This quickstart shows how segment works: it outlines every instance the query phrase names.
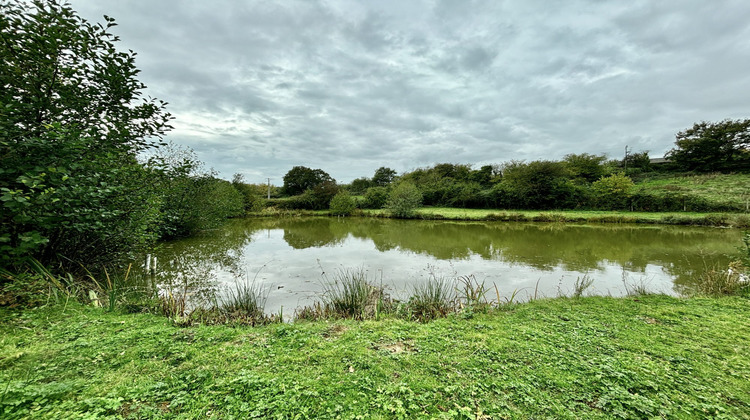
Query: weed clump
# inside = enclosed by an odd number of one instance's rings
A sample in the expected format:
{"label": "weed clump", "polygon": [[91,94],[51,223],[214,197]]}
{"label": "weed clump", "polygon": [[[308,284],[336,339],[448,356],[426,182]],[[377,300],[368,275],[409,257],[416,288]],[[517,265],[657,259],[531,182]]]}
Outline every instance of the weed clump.
{"label": "weed clump", "polygon": [[741,261],[736,261],[729,264],[728,269],[721,269],[714,267],[707,269],[697,277],[696,281],[691,290],[691,294],[701,296],[709,296],[713,297],[724,296],[750,295],[750,279],[747,273],[747,268],[743,265]]}
{"label": "weed clump", "polygon": [[440,277],[432,274],[426,282],[414,285],[412,289],[412,294],[406,306],[411,319],[417,320],[421,322],[425,322],[437,318],[446,316],[447,314],[455,311],[457,307],[456,296],[456,289],[454,283],[445,277]]}
{"label": "weed clump", "polygon": [[390,300],[386,295],[383,287],[374,286],[369,280],[363,267],[355,269],[340,268],[333,276],[333,281],[328,281],[327,276],[323,286],[322,302],[317,302],[311,306],[298,309],[295,314],[295,318],[310,320],[330,318],[348,318],[360,320],[376,318]]}

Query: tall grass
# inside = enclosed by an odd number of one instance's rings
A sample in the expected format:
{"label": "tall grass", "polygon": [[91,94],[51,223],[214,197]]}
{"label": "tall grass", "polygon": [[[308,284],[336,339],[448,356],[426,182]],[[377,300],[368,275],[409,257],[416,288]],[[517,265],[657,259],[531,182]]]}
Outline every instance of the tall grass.
{"label": "tall grass", "polygon": [[251,280],[237,281],[234,286],[227,289],[225,297],[220,299],[221,307],[221,311],[235,319],[245,319],[253,323],[264,320],[264,312],[265,306],[270,289],[264,288],[255,279]]}
{"label": "tall grass", "polygon": [[343,268],[336,271],[333,275],[333,282],[328,281],[323,284],[324,291],[322,295],[323,305],[326,314],[347,318],[362,319],[376,315],[383,298],[383,288],[374,286],[369,282],[364,267],[355,269]]}
{"label": "tall grass", "polygon": [[449,313],[455,311],[457,307],[457,300],[456,287],[454,282],[446,278],[432,273],[426,282],[417,284],[412,287],[412,294],[407,305],[411,318],[422,322],[445,316]]}
{"label": "tall grass", "polygon": [[582,277],[577,277],[574,283],[574,287],[572,295],[573,298],[578,298],[582,297],[584,292],[591,287],[594,281],[587,273]]}
{"label": "tall grass", "polygon": [[486,298],[486,295],[490,288],[485,286],[485,282],[483,281],[479,282],[473,274],[472,275],[460,276],[457,279],[459,283],[459,287],[458,292],[460,301],[467,306],[472,307],[485,306],[489,304]]}
{"label": "tall grass", "polygon": [[692,295],[707,296],[715,297],[720,296],[750,295],[750,279],[745,271],[747,270],[739,260],[730,264],[727,269],[723,269],[716,267],[708,267],[702,273],[698,275],[696,281],[691,290]]}

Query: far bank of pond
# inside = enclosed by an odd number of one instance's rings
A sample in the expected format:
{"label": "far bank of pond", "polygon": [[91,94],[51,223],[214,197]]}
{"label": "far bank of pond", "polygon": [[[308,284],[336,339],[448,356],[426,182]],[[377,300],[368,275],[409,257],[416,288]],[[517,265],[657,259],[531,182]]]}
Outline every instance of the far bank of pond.
{"label": "far bank of pond", "polygon": [[587,293],[620,296],[636,288],[676,295],[688,288],[696,275],[709,267],[724,267],[736,257],[741,235],[740,230],[699,227],[645,225],[435,221],[367,218],[296,217],[292,218],[252,218],[232,220],[223,227],[194,237],[163,243],[156,252],[159,263],[155,281],[161,285],[188,286],[193,296],[222,291],[239,281],[255,281],[269,292],[266,312],[277,313],[283,307],[288,316],[295,308],[315,302],[336,270],[362,267],[374,283],[381,284],[396,298],[407,298],[413,286],[432,277],[452,278],[471,275],[491,287],[496,287],[504,300],[515,294],[517,299],[571,295],[575,281],[586,276],[595,281]]}

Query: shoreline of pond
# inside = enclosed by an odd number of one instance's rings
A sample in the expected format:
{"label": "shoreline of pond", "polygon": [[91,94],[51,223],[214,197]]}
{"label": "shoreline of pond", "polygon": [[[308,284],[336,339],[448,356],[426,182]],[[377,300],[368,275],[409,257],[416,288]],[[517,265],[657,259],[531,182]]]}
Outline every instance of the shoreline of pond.
{"label": "shoreline of pond", "polygon": [[[553,211],[477,209],[438,207],[423,207],[416,210],[416,216],[407,220],[436,220],[526,222],[552,223],[633,224],[718,227],[744,229],[750,228],[750,214],[742,213],[704,213],[682,212],[645,212],[565,210]],[[246,213],[245,217],[292,217],[315,216],[343,217],[333,215],[327,210],[279,210],[272,207],[263,211]],[[349,218],[396,218],[383,209],[357,209]]]}

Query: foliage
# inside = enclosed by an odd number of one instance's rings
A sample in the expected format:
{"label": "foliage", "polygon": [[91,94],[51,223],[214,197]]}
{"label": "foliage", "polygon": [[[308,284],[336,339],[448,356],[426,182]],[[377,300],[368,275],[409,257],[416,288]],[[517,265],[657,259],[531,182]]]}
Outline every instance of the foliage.
{"label": "foliage", "polygon": [[158,145],[157,140],[168,128],[169,115],[160,101],[140,99],[144,85],[137,80],[133,53],[117,52],[114,43],[118,39],[108,31],[115,24],[113,19],[105,17],[106,25],[93,25],[80,18],[69,6],[53,1],[39,1],[32,4],[8,2],[0,3],[1,31],[0,92],[0,168],[0,262],[4,265],[25,257],[36,257],[46,264],[53,260],[83,262],[90,264],[112,260],[155,239],[158,208],[147,180],[149,175],[135,160],[136,153]]}
{"label": "foliage", "polygon": [[384,167],[379,167],[375,172],[372,178],[372,182],[373,186],[385,187],[392,183],[397,175],[396,171],[390,168]]}
{"label": "foliage", "polygon": [[265,207],[266,202],[265,201],[264,196],[267,191],[267,186],[248,184],[244,182],[244,177],[240,174],[234,174],[232,181],[232,186],[241,194],[243,201],[243,207],[246,212],[261,212]]}
{"label": "foliage", "polygon": [[299,204],[302,206],[297,208],[313,210],[321,210],[328,209],[334,196],[339,193],[340,189],[334,181],[325,181],[305,191],[303,195],[299,197]]}
{"label": "foliage", "polygon": [[346,191],[341,191],[335,195],[332,199],[330,203],[330,214],[338,216],[350,216],[357,206],[353,198]]}
{"label": "foliage", "polygon": [[587,184],[595,181],[608,174],[610,169],[604,165],[607,160],[606,155],[594,155],[586,153],[580,154],[569,154],[564,157],[563,161],[571,177],[574,181]]}
{"label": "foliage", "polygon": [[335,183],[335,180],[327,173],[321,169],[312,169],[302,166],[294,166],[283,178],[283,190],[285,194],[292,196],[301,194],[308,190],[313,189],[325,183]]}
{"label": "foliage", "polygon": [[634,185],[632,179],[622,173],[616,173],[607,177],[603,177],[592,184],[592,189],[594,190],[598,208],[607,209],[623,209],[626,207]]}
{"label": "foliage", "polygon": [[354,179],[351,183],[348,188],[351,193],[357,195],[364,194],[366,190],[372,186],[372,181],[364,177]]}
{"label": "foliage", "polygon": [[629,153],[625,158],[622,163],[623,167],[627,170],[626,174],[630,174],[632,172],[648,172],[652,170],[651,164],[651,160],[648,154],[648,151],[643,151],[638,153]]}
{"label": "foliage", "polygon": [[386,207],[394,217],[403,218],[413,217],[417,208],[421,205],[422,199],[422,195],[414,184],[407,182],[400,182],[390,193],[386,205]]}
{"label": "foliage", "polygon": [[364,197],[364,201],[362,205],[365,208],[375,209],[379,209],[384,207],[387,201],[389,193],[388,189],[385,187],[371,187],[366,190]]}
{"label": "foliage", "polygon": [[720,122],[705,122],[695,123],[693,127],[677,133],[675,143],[676,147],[670,150],[665,156],[683,170],[702,172],[709,172],[720,171],[724,172],[750,169],[750,119],[742,120],[732,120],[728,119]]}
{"label": "foliage", "polygon": [[514,161],[504,165],[503,172],[502,186],[495,191],[501,194],[500,200],[504,202],[507,207],[515,208],[538,209],[569,208],[576,206],[577,198],[577,191],[569,177],[569,171],[566,165],[560,162],[548,161],[535,161],[528,163]]}
{"label": "foliage", "polygon": [[177,146],[171,143],[162,147],[148,162],[148,168],[152,170],[153,176],[152,182],[158,187],[161,215],[160,234],[164,237],[186,236],[201,230],[217,227],[224,219],[241,215],[245,207],[244,197],[230,182],[216,178],[215,173],[203,169],[201,163],[190,148]]}

